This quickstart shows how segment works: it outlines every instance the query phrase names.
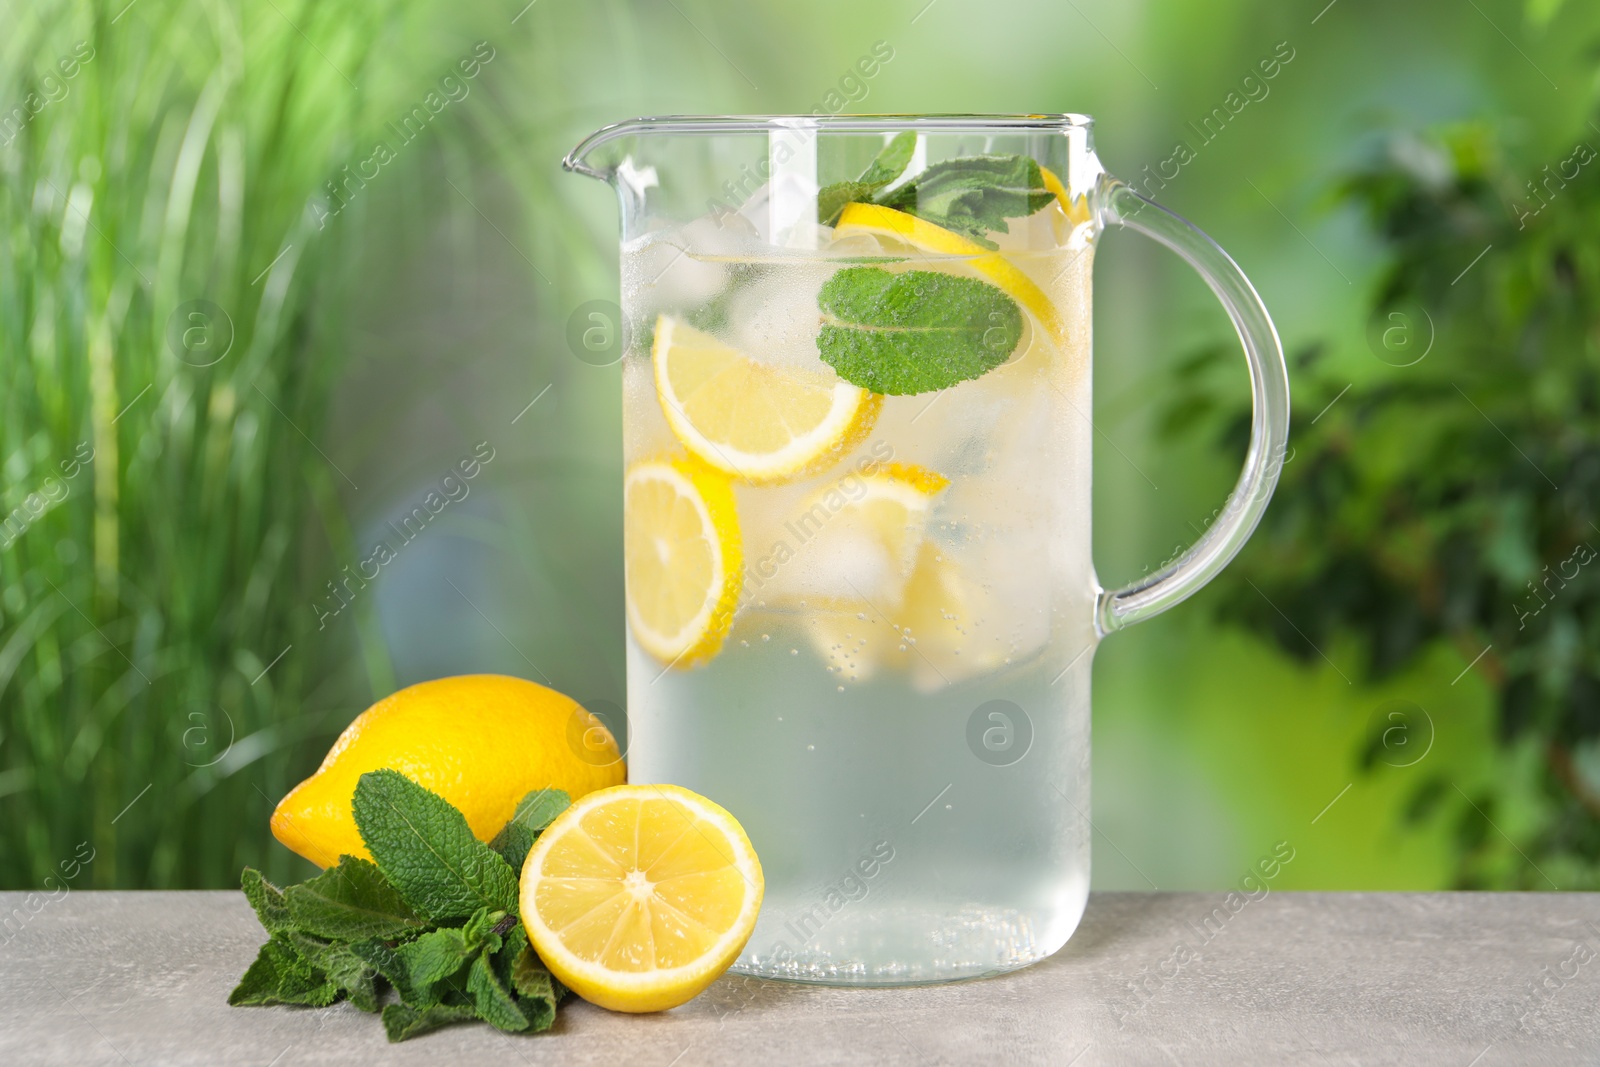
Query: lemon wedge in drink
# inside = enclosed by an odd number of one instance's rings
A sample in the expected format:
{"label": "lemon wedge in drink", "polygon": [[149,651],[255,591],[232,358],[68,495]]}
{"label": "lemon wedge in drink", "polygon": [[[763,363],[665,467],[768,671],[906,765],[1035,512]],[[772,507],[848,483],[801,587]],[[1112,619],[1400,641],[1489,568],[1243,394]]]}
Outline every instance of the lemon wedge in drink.
{"label": "lemon wedge in drink", "polygon": [[[1002,254],[983,247],[965,237],[906,212],[875,204],[849,203],[843,209],[833,235],[840,240],[860,234],[869,234],[906,245],[915,250],[940,256],[963,257],[961,263],[1005,293],[1040,323],[1057,346],[1065,346],[1066,328],[1055,306],[1042,289],[1023,271]],[[944,269],[944,264],[934,260],[923,267],[935,270]]]}
{"label": "lemon wedge in drink", "polygon": [[742,574],[741,539],[733,495],[727,477],[690,459],[644,461],[629,467],[624,479],[626,613],[632,634],[644,649],[665,663],[686,668],[713,656],[724,641],[736,610]]}
{"label": "lemon wedge in drink", "polygon": [[661,315],[656,323],[652,352],[658,397],[669,427],[687,450],[707,465],[749,482],[770,485],[826,468],[865,438],[876,418],[883,398],[838,378],[820,359],[811,373],[766,364],[671,316]]}
{"label": "lemon wedge in drink", "polygon": [[626,785],[592,792],[571,806],[544,830],[526,859],[521,881],[520,911],[529,939],[550,971],[585,1000],[619,1012],[653,1012],[681,1005],[702,991],[735,960],[753,931],[764,890],[762,870],[748,838],[732,815],[706,798],[672,785]]}

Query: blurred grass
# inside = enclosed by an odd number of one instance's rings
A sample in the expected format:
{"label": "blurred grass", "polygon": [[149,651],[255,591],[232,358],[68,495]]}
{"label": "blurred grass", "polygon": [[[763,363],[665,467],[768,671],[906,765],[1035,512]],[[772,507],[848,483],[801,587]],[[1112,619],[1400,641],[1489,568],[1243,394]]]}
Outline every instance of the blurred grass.
{"label": "blurred grass", "polygon": [[[341,666],[353,642],[319,636],[307,605],[334,549],[347,539],[339,497],[344,476],[315,443],[323,434],[331,386],[342,370],[340,264],[359,225],[348,217],[320,232],[306,202],[411,96],[376,68],[399,57],[425,69],[455,59],[435,52],[416,4],[144,1],[133,7],[60,3],[10,5],[0,16],[0,102],[26,102],[30,93],[55,95],[0,153],[0,344],[0,447],[10,512],[87,442],[94,455],[62,500],[0,555],[0,804],[0,885],[35,885],[81,840],[94,845],[93,885],[221,885],[233,882],[243,862],[290,861],[262,847],[270,804],[299,777],[363,697]],[[80,41],[92,50],[71,79],[45,80]],[[210,329],[210,347],[189,353],[171,334]],[[220,310],[191,322],[183,305],[200,299]],[[231,331],[231,349],[209,363]]]}

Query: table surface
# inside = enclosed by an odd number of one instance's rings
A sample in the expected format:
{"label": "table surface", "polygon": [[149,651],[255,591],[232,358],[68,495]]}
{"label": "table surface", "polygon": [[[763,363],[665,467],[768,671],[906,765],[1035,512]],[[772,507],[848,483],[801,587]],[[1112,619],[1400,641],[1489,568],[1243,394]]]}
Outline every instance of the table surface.
{"label": "table surface", "polygon": [[1094,894],[1077,934],[1056,957],[1003,977],[916,988],[847,990],[725,976],[688,1006],[652,1016],[624,1016],[570,1000],[547,1035],[512,1036],[472,1023],[389,1046],[377,1018],[340,1003],[324,1009],[226,1006],[226,997],[265,937],[239,892],[73,892],[57,900],[0,892],[0,998],[0,1064],[233,1064],[284,1067],[300,1064],[572,1064],[577,1065],[1050,1063],[1093,1067],[1103,1064],[1439,1064],[1454,1067],[1600,1063],[1600,894],[1273,893],[1230,913],[1219,893]]}

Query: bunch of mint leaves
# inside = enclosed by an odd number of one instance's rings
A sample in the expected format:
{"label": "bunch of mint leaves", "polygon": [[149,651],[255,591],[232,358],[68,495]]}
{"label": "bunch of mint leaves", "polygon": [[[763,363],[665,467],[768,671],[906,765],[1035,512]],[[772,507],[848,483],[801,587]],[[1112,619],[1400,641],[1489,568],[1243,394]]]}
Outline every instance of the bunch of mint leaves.
{"label": "bunch of mint leaves", "polygon": [[530,944],[518,915],[519,871],[539,833],[571,803],[567,793],[552,788],[527,794],[499,835],[486,844],[473,835],[464,816],[444,799],[392,769],[362,774],[354,795],[353,810],[359,832],[375,862],[343,854],[338,865],[301,884],[279,889],[251,867],[243,871],[242,888],[270,937],[228,1000],[233,1006],[280,1004],[324,1006],[344,998],[363,1011],[380,1013],[389,1041],[400,1041],[455,1022],[482,1020],[508,1033],[549,1030],[566,989],[551,975]]}
{"label": "bunch of mint leaves", "polygon": [[[822,288],[818,300],[823,323],[817,341],[820,358],[849,383],[879,394],[910,395],[941,390],[988,373],[1008,360],[1023,336],[1023,316],[1015,301],[996,286],[974,278],[921,270],[894,272],[875,266],[854,266],[836,272]],[[849,203],[877,204],[919,217],[992,250],[998,247],[987,234],[1008,231],[1007,219],[1029,215],[1053,201],[1037,161],[1022,155],[957,157],[937,163],[892,189],[914,155],[917,134],[906,130],[891,140],[858,179],[830,184],[818,193],[818,217],[834,226]]]}

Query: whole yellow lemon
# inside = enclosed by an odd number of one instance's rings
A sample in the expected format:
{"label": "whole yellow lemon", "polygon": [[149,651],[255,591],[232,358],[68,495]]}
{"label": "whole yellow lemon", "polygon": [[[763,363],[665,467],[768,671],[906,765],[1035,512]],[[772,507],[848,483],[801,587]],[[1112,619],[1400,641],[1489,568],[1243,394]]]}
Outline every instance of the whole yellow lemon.
{"label": "whole yellow lemon", "polygon": [[566,791],[574,801],[591,791],[625,783],[625,767],[614,739],[604,725],[572,699],[531,681],[498,675],[465,675],[418,683],[379,701],[355,719],[339,737],[316,772],[289,792],[275,808],[271,821],[273,835],[288,848],[325,868],[336,864],[341,853],[371,859],[359,835],[352,811],[352,797],[361,774],[381,768],[396,770],[445,798],[462,812],[474,834],[483,841],[492,838],[513,815],[518,802],[529,792],[550,787]]}

